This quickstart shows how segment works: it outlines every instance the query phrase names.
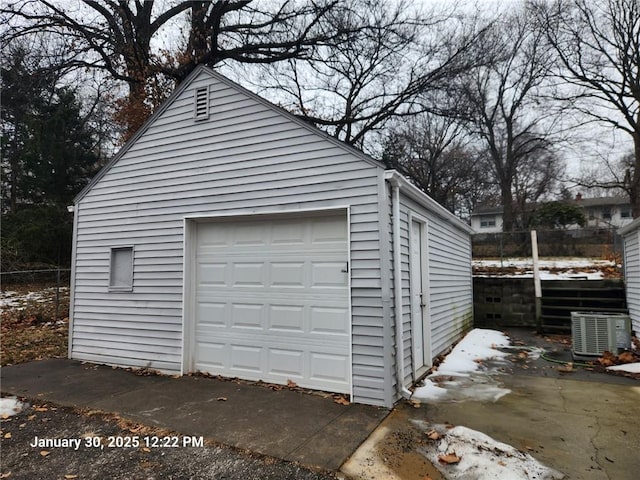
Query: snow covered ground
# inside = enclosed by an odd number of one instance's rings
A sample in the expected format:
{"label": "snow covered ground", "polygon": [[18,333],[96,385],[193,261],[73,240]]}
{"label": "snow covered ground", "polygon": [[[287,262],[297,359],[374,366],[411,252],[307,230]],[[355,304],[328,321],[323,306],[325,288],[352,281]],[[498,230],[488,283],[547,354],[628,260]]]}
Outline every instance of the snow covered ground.
{"label": "snow covered ground", "polygon": [[[585,279],[594,280],[620,275],[621,269],[614,261],[589,258],[569,258],[560,257],[556,258],[543,258],[539,260],[539,267],[541,280]],[[473,260],[474,276],[496,276],[526,278],[533,278],[533,262],[531,258],[505,258],[501,260],[497,259],[485,260]]]}
{"label": "snow covered ground", "polygon": [[640,374],[640,363],[628,363],[630,364],[625,364],[607,367],[607,370],[620,371],[622,371],[632,373],[636,373]]}
{"label": "snow covered ground", "polygon": [[[0,308],[11,308],[17,310],[23,310],[28,302],[44,303],[49,302],[55,297],[56,291],[55,287],[51,287],[42,290],[25,293],[21,293],[9,290],[0,292]],[[68,287],[61,287],[60,290],[61,294],[68,292]]]}
{"label": "snow covered ground", "polygon": [[[496,440],[483,433],[462,426],[442,425],[415,419],[411,422],[431,440],[418,449],[448,480],[548,480],[565,478],[563,474],[544,465],[528,453]],[[473,329],[459,342],[435,371],[426,378],[423,386],[415,389],[412,399],[428,403],[474,401],[495,401],[511,392],[500,384],[500,366],[505,364],[509,349],[526,350],[532,358],[540,354],[540,349],[521,346],[511,346],[509,338],[501,332],[487,329]],[[622,370],[640,374],[640,362],[607,367],[611,370]]]}
{"label": "snow covered ground", "polygon": [[424,455],[435,465],[447,479],[476,480],[541,480],[562,479],[564,475],[542,464],[529,454],[518,450],[510,445],[500,442],[485,434],[462,426],[451,428],[446,425],[424,426],[430,429],[427,435],[436,441],[427,447],[418,450]]}
{"label": "snow covered ground", "polygon": [[[485,329],[474,329],[467,334],[454,348],[436,370],[425,379],[424,385],[415,389],[411,399],[427,402],[476,400],[488,400],[495,401],[511,391],[503,388],[495,377],[499,373],[496,368],[509,354],[498,350],[494,347],[507,347],[510,343],[508,337],[501,332]],[[489,366],[486,360],[492,360]]]}
{"label": "snow covered ground", "polygon": [[[562,479],[564,475],[543,465],[530,455],[498,441],[482,433],[463,426],[435,425],[425,424],[415,425],[426,433],[433,442],[418,450],[448,479],[481,480],[539,480]],[[411,399],[425,402],[466,401],[494,401],[511,392],[501,386],[496,377],[500,374],[497,369],[509,354],[496,349],[509,349],[510,339],[502,332],[486,329],[473,329],[459,342],[435,371],[426,378],[424,386],[416,388]]]}
{"label": "snow covered ground", "polygon": [[24,409],[26,405],[18,400],[14,397],[4,397],[0,399],[0,417],[5,418],[15,415],[19,413]]}

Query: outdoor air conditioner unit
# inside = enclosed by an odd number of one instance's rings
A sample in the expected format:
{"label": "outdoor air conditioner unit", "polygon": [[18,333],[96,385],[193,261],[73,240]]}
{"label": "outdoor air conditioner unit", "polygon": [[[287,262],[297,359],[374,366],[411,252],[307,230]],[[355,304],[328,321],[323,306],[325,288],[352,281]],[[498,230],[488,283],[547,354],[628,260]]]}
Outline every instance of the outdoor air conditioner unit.
{"label": "outdoor air conditioner unit", "polygon": [[630,349],[631,336],[630,329],[630,315],[615,313],[585,312],[571,312],[573,353],[578,355],[601,356],[606,350],[616,355],[619,349]]}

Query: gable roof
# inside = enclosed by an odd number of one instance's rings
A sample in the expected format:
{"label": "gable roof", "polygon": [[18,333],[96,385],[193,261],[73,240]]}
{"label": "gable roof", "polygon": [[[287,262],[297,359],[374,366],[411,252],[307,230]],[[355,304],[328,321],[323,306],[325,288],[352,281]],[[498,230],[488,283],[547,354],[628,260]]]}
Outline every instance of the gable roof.
{"label": "gable roof", "polygon": [[81,191],[74,199],[73,203],[76,204],[84,198],[94,185],[100,181],[119,159],[123,157],[135,143],[150,127],[188,87],[201,73],[206,73],[216,80],[246,96],[251,98],[314,134],[319,136],[374,166],[385,169],[384,165],[358,149],[330,135],[293,114],[269,101],[204,65],[198,65],[165,101],[145,122],[141,127],[106,164]]}

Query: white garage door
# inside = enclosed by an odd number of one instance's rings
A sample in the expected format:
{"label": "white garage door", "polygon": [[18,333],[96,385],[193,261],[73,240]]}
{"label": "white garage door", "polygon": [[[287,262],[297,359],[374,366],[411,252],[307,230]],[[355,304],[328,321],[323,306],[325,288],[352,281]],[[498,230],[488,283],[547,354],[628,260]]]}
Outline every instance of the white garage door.
{"label": "white garage door", "polygon": [[350,392],[350,324],[348,294],[347,214],[333,215],[309,214],[305,218],[277,217],[257,220],[237,219],[198,224],[196,256],[196,322],[194,336],[194,366],[196,370],[227,376],[285,384],[290,380],[303,387],[346,393]]}

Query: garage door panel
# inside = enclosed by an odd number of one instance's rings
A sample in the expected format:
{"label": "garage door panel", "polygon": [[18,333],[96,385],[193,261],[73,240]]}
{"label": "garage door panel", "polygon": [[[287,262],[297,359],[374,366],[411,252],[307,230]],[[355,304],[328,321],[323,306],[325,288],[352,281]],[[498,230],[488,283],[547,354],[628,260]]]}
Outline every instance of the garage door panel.
{"label": "garage door panel", "polygon": [[231,282],[234,287],[251,287],[264,288],[266,277],[266,267],[264,263],[237,262],[232,264],[232,280]]}
{"label": "garage door panel", "polygon": [[304,288],[309,283],[307,277],[308,268],[305,264],[305,262],[296,262],[270,262],[270,279],[269,286],[273,287],[294,288]]}
{"label": "garage door panel", "polygon": [[196,260],[196,315],[194,368],[211,373],[285,384],[290,379],[302,386],[341,392],[350,392],[350,322],[347,266],[348,256],[346,215],[334,216],[234,222],[230,221],[198,225]]}
{"label": "garage door panel", "polygon": [[313,262],[311,265],[311,288],[322,287],[332,287],[340,289],[344,288],[346,278],[347,274],[346,269],[347,263],[346,261],[339,262]]}
{"label": "garage door panel", "polygon": [[231,313],[230,324],[231,328],[241,328],[262,329],[264,324],[264,313],[265,307],[261,304],[247,304],[235,303],[231,305]]}
{"label": "garage door panel", "polygon": [[228,326],[228,304],[225,302],[202,302],[202,301],[197,304],[196,314],[201,325],[209,325]]}
{"label": "garage door panel", "polygon": [[348,375],[349,367],[348,358],[342,355],[337,355],[324,352],[310,352],[310,364],[311,368],[310,377],[317,380],[339,382]]}
{"label": "garage door panel", "polygon": [[273,348],[269,348],[268,353],[268,374],[275,376],[286,376],[291,380],[304,378],[304,373],[305,355],[303,351],[299,349],[295,350],[289,349]]}
{"label": "garage door panel", "polygon": [[298,333],[303,333],[305,330],[305,308],[301,305],[270,305],[269,310],[269,321],[268,328],[273,331],[288,331]]}
{"label": "garage door panel", "polygon": [[256,373],[262,373],[263,360],[262,357],[263,347],[255,346],[251,344],[239,345],[232,344],[230,347],[230,361],[229,368],[235,371],[244,371]]}
{"label": "garage door panel", "polygon": [[332,218],[328,217],[329,218],[319,218],[311,224],[311,242],[314,244],[330,244],[341,245],[347,238],[347,231],[346,222],[340,223],[335,222]]}
{"label": "garage door panel", "polygon": [[227,282],[227,263],[208,263],[206,264],[199,264],[197,275],[199,285],[206,286],[224,286]]}
{"label": "garage door panel", "polygon": [[347,336],[349,333],[349,313],[347,309],[340,308],[322,307],[315,306],[310,308],[310,323],[308,331],[313,335],[319,335],[326,334]]}

